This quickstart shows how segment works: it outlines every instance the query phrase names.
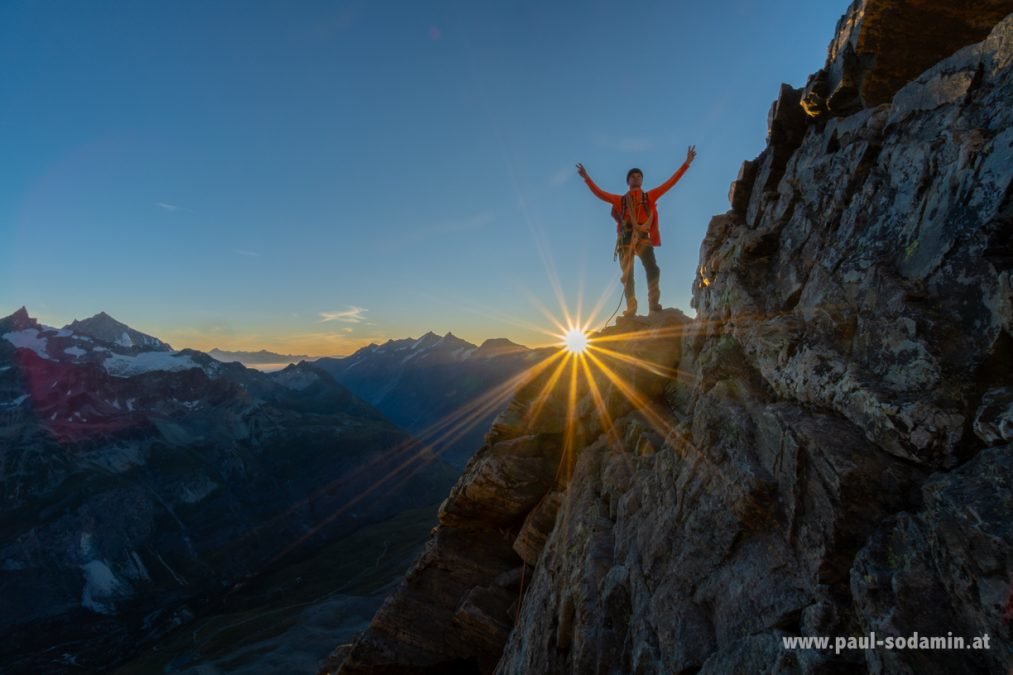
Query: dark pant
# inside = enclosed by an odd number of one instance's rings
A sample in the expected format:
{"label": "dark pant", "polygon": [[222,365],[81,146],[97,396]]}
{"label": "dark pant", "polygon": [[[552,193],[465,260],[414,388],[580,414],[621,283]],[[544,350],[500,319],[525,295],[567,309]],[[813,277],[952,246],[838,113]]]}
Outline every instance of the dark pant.
{"label": "dark pant", "polygon": [[[646,241],[641,241],[633,253],[641,259],[646,273],[648,284],[648,298],[650,306],[654,307],[660,304],[660,269],[657,264],[652,245]],[[631,246],[621,246],[619,259],[621,266],[621,280],[624,286],[624,292],[628,308],[636,305],[634,270],[634,258],[631,252]]]}

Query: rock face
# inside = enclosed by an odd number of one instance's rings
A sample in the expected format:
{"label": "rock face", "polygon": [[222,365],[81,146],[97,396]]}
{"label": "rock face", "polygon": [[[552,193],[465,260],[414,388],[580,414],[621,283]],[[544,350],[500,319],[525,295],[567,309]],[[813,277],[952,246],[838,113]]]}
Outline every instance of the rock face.
{"label": "rock face", "polygon": [[[538,371],[495,424],[441,509],[440,523],[424,555],[357,642],[337,651],[324,671],[344,673],[908,673],[1009,672],[1013,665],[1013,637],[1009,623],[1013,574],[1013,68],[1013,14],[994,25],[990,13],[1004,3],[893,3],[984,32],[983,42],[944,50],[901,83],[886,85],[885,56],[864,76],[852,114],[821,119],[798,114],[803,92],[783,87],[772,110],[768,149],[744,167],[732,189],[732,210],[711,220],[694,288],[695,322],[671,313],[624,325],[594,337],[592,355]],[[988,650],[788,649],[785,638],[869,635],[990,637]],[[831,54],[867,31],[903,42],[913,29],[905,13],[871,1],[856,4],[841,23]]]}
{"label": "rock face", "polygon": [[826,66],[811,77],[805,89],[804,107],[812,115],[848,115],[862,108],[889,103],[898,90],[938,61],[965,46],[983,40],[995,24],[1013,10],[1012,0],[855,0],[838,23],[836,36],[829,46]]}

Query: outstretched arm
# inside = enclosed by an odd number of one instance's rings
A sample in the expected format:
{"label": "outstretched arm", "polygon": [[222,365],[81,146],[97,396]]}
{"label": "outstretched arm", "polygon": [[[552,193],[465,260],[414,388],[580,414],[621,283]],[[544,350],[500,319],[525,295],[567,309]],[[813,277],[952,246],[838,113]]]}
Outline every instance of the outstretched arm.
{"label": "outstretched arm", "polygon": [[590,190],[599,198],[611,204],[616,204],[621,197],[617,195],[604,191],[597,186],[590,177],[582,164],[578,163],[577,165],[578,173],[585,181]]}
{"label": "outstretched arm", "polygon": [[695,146],[690,146],[688,150],[686,160],[680,168],[666,181],[657,187],[648,192],[649,197],[653,200],[657,199],[665,193],[678,182],[694,160],[696,155]]}

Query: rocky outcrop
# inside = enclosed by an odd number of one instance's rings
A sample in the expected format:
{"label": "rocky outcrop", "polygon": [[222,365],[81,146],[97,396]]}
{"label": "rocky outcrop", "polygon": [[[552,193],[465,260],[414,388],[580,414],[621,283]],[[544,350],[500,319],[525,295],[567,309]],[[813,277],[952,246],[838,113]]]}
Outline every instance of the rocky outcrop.
{"label": "rocky outcrop", "polygon": [[951,0],[855,0],[838,23],[835,39],[829,44],[827,62],[823,69],[811,76],[805,88],[803,103],[805,110],[813,117],[849,115],[861,109],[889,103],[898,91],[932,65],[963,47],[983,40],[995,24],[1013,10],[1012,0],[955,1]]}
{"label": "rocky outcrop", "polygon": [[[441,510],[441,522],[423,557],[356,644],[335,655],[328,673],[663,673],[1010,672],[1013,644],[1008,618],[1013,568],[1013,394],[1013,107],[1013,19],[1012,15],[999,22],[982,42],[936,56],[945,58],[879,100],[871,95],[850,115],[817,120],[800,115],[802,92],[783,87],[772,110],[768,149],[744,167],[732,189],[732,210],[710,221],[693,293],[697,320],[661,315],[594,335],[591,353],[555,380],[552,366],[537,374],[496,423]],[[786,638],[869,635],[990,637],[990,650],[787,649]],[[839,49],[853,39],[856,8],[864,8],[863,29],[902,40],[911,26],[895,27],[869,3],[858,3],[841,25]],[[874,69],[861,80],[871,93],[890,78]],[[958,9],[916,4],[952,21]]]}
{"label": "rocky outcrop", "polygon": [[[534,365],[526,382],[488,433],[485,446],[478,451],[442,506],[433,537],[399,589],[376,615],[370,628],[353,647],[340,648],[325,667],[344,673],[451,672],[491,672],[499,659],[528,575],[555,523],[561,496],[569,483],[579,450],[598,434],[614,435],[610,415],[627,413],[635,405],[622,391],[660,395],[679,359],[677,335],[689,319],[673,309],[622,328],[610,328],[597,337],[601,342],[600,358],[617,382],[613,382],[600,368],[589,380],[579,359],[559,353]],[[635,342],[622,339],[631,328],[639,336]]]}

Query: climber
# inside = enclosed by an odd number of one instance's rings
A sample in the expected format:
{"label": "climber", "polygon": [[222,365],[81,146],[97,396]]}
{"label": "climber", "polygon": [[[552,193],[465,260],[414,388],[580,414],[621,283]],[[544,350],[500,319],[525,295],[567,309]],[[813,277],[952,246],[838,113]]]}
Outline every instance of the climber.
{"label": "climber", "polygon": [[593,181],[582,164],[576,164],[578,172],[596,196],[612,205],[611,215],[617,222],[617,239],[615,253],[620,259],[621,275],[627,306],[624,317],[635,316],[637,309],[633,269],[634,265],[634,255],[641,259],[647,276],[650,312],[661,311],[660,296],[660,272],[653,249],[661,244],[656,206],[656,201],[678,181],[696,157],[695,146],[689,146],[685,163],[664,183],[646,192],[642,190],[643,172],[635,167],[627,173],[628,190],[623,196],[602,191]]}

